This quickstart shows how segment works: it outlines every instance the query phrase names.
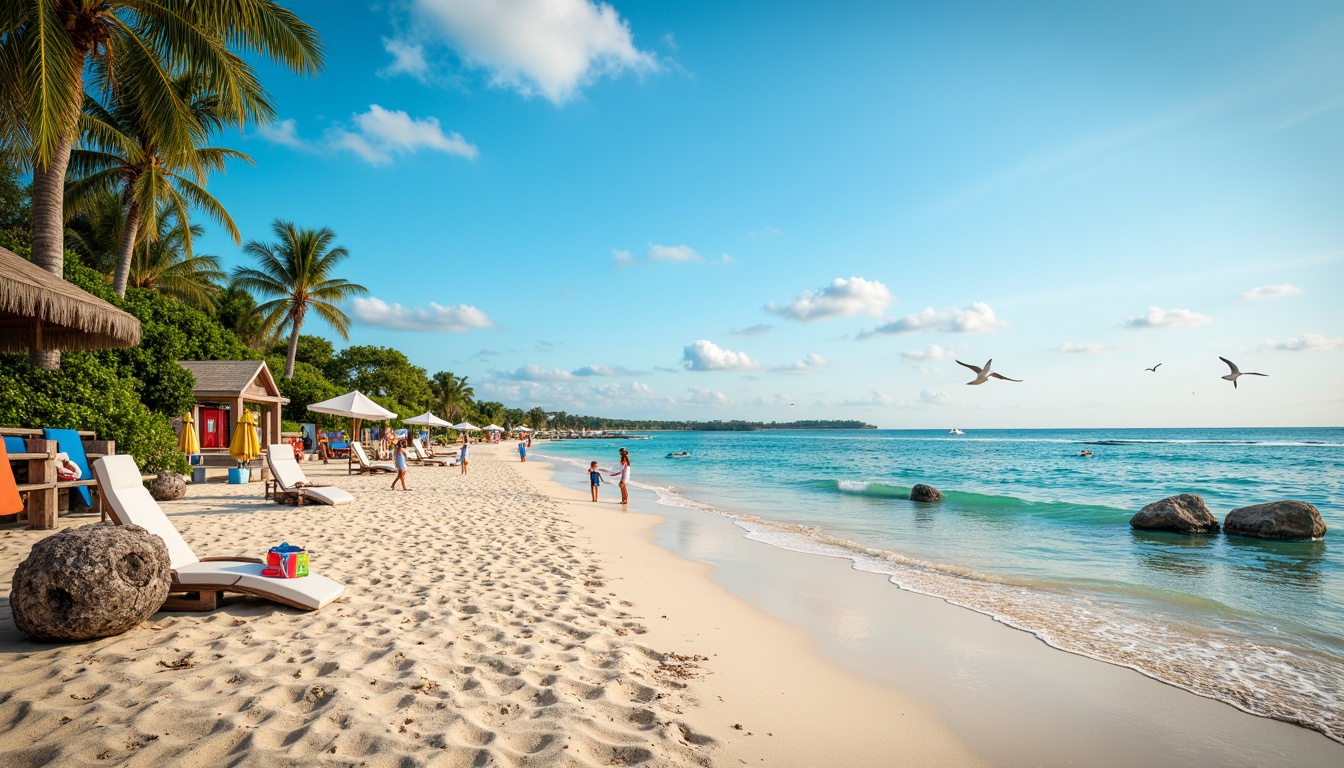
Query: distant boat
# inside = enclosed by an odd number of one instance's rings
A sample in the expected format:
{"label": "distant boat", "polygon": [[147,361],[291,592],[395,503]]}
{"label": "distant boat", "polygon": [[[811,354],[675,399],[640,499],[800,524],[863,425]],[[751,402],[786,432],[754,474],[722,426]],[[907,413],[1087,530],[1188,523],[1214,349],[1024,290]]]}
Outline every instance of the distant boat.
{"label": "distant boat", "polygon": [[666,455],[666,458],[688,458],[692,455],[688,452],[682,451],[684,452],[673,452]]}
{"label": "distant boat", "polygon": [[965,434],[963,430],[957,428],[953,428],[949,430],[948,435],[957,435],[957,436]]}

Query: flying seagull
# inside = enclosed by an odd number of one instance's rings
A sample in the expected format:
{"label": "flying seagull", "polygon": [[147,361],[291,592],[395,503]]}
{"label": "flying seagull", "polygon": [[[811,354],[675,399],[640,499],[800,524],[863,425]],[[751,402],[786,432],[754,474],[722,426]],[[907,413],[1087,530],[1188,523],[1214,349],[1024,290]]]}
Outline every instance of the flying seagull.
{"label": "flying seagull", "polygon": [[1228,365],[1230,369],[1230,374],[1222,376],[1221,378],[1232,382],[1235,389],[1237,386],[1237,379],[1244,375],[1267,376],[1267,374],[1252,372],[1246,372],[1240,371],[1237,365],[1231,361],[1220,356],[1219,359]]}
{"label": "flying seagull", "polygon": [[1145,370],[1151,372],[1156,372],[1158,368],[1163,364],[1161,363],[1158,364],[1150,368],[1146,368]]}
{"label": "flying seagull", "polygon": [[1012,379],[997,373],[991,372],[992,358],[985,363],[983,368],[972,365],[956,360],[957,363],[975,372],[977,375],[975,379],[967,383],[967,385],[977,385],[985,383],[991,377],[1008,381],[1020,382],[1023,380]]}

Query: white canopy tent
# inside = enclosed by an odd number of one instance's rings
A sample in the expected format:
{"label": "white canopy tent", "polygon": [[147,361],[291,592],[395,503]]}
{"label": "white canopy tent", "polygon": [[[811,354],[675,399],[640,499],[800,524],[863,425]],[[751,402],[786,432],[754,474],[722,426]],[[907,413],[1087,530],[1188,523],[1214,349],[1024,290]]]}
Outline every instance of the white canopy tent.
{"label": "white canopy tent", "polygon": [[362,393],[356,390],[332,399],[308,405],[308,409],[315,412],[351,418],[353,422],[351,440],[357,440],[359,436],[360,422],[364,420],[379,421],[397,418],[397,414],[382,407]]}

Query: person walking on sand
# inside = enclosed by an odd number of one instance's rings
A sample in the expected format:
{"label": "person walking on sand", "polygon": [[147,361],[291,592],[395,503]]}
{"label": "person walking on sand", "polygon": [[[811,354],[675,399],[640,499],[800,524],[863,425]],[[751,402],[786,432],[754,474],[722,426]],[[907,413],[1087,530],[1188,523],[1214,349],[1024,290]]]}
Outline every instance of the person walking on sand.
{"label": "person walking on sand", "polygon": [[396,476],[392,482],[391,489],[395,490],[397,483],[401,483],[403,490],[408,490],[405,481],[405,477],[407,473],[406,444],[406,440],[399,440],[396,444],[394,452],[394,464],[396,471]]}
{"label": "person walking on sand", "polygon": [[621,447],[620,452],[620,465],[617,471],[608,474],[613,477],[618,477],[618,485],[621,491],[621,501],[620,503],[624,505],[628,503],[628,490],[627,485],[630,478],[630,459],[627,449]]}
{"label": "person walking on sand", "polygon": [[322,460],[323,464],[328,464],[329,454],[329,439],[325,431],[318,430],[318,454]]}
{"label": "person walking on sand", "polygon": [[602,483],[602,477],[597,461],[591,461],[588,471],[590,481],[592,502],[598,502],[599,488]]}
{"label": "person walking on sand", "polygon": [[518,450],[520,457],[521,463],[526,463],[527,459],[527,447],[524,442],[520,441],[518,445]]}
{"label": "person walking on sand", "polygon": [[462,440],[463,440],[460,452],[460,457],[461,475],[466,476],[468,468],[469,437],[464,434]]}

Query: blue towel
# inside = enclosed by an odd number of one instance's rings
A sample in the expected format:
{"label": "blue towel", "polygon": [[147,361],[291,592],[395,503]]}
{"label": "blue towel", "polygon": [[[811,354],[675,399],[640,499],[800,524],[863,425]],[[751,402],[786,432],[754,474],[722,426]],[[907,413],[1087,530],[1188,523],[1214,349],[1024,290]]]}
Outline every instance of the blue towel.
{"label": "blue towel", "polygon": [[[70,459],[81,471],[81,479],[93,479],[87,460],[82,441],[77,431],[72,429],[56,429],[44,428],[43,433],[45,439],[57,441],[58,451],[66,453]],[[86,506],[92,507],[92,498],[88,487],[78,487],[72,490],[76,490]]]}
{"label": "blue towel", "polygon": [[27,452],[26,442],[25,438],[14,436],[4,436],[3,438],[6,452],[10,454]]}

